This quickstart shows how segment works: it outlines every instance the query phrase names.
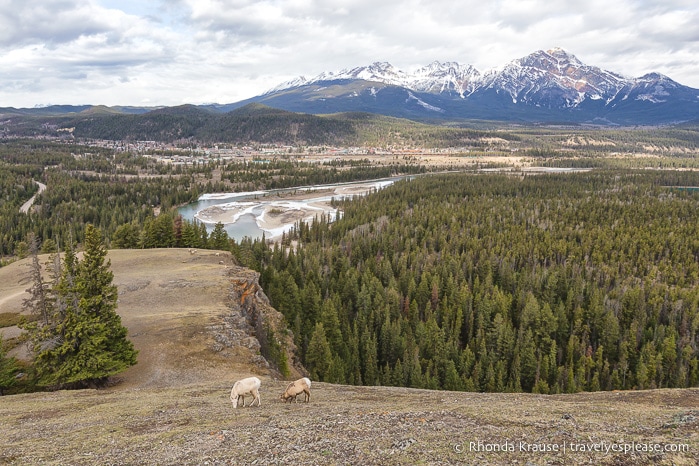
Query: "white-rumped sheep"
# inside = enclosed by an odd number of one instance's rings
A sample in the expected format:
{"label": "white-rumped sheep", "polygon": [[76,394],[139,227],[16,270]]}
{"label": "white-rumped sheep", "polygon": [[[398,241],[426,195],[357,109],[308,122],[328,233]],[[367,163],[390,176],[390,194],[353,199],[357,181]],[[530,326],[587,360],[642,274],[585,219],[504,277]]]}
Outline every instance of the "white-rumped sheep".
{"label": "white-rumped sheep", "polygon": [[292,399],[297,403],[297,396],[304,392],[304,402],[309,402],[311,395],[310,389],[311,385],[311,381],[308,377],[304,377],[289,384],[284,392],[280,397],[282,401],[286,402]]}
{"label": "white-rumped sheep", "polygon": [[242,379],[238,381],[233,385],[230,396],[234,408],[237,408],[238,398],[242,396],[243,402],[243,407],[245,407],[245,395],[250,393],[253,397],[253,400],[250,405],[251,407],[257,399],[258,407],[261,405],[260,400],[259,389],[261,385],[260,379],[256,377],[247,377],[249,378]]}

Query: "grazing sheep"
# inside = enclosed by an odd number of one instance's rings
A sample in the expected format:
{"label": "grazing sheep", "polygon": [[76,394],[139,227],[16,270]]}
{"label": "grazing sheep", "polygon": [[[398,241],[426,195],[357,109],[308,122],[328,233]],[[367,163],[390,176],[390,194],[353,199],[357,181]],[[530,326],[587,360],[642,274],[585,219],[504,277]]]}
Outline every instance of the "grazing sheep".
{"label": "grazing sheep", "polygon": [[253,396],[253,400],[250,405],[251,407],[257,399],[258,407],[261,406],[260,400],[259,389],[261,385],[260,379],[256,377],[250,377],[236,381],[231,390],[230,398],[234,408],[237,408],[238,400],[239,396],[243,398],[243,407],[245,407],[245,401],[244,396],[249,393]]}
{"label": "grazing sheep", "polygon": [[311,392],[310,394],[311,381],[309,378],[305,377],[288,384],[286,390],[282,394],[280,398],[283,402],[289,401],[293,398],[294,402],[297,402],[297,396],[302,393],[304,393],[304,402],[310,402]]}

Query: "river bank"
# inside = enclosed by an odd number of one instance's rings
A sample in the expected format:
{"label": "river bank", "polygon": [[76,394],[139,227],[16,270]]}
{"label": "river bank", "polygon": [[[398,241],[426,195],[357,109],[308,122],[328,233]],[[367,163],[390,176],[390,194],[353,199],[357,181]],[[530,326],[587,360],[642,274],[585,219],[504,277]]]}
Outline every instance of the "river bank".
{"label": "river bank", "polygon": [[361,196],[391,184],[401,178],[378,180],[296,188],[285,190],[206,194],[200,197],[198,202],[179,208],[180,213],[188,220],[196,219],[204,223],[211,229],[218,222],[223,224],[230,237],[239,240],[246,236],[259,239],[264,233],[266,239],[279,240],[285,232],[289,231],[300,221],[311,222],[314,218],[326,215],[330,221],[334,221],[338,212],[331,201],[354,196]]}

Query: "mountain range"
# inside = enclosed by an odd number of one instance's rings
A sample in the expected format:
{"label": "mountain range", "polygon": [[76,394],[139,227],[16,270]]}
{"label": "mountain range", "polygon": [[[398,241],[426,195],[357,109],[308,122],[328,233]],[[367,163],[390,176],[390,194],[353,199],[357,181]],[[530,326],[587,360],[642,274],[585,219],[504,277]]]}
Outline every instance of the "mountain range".
{"label": "mountain range", "polygon": [[291,111],[317,114],[350,111],[361,111],[399,117],[424,120],[445,120],[474,119],[533,122],[566,122],[623,125],[650,124],[670,124],[699,118],[699,90],[684,86],[659,73],[650,73],[637,78],[631,78],[584,63],[561,47],[545,51],[541,50],[510,62],[500,68],[482,72],[471,66],[453,62],[441,63],[436,61],[411,73],[405,72],[385,62],[334,72],[325,72],[311,78],[301,77],[279,85],[259,96],[218,109],[228,109],[252,102],[256,102]]}
{"label": "mountain range", "polygon": [[[261,95],[235,103],[199,105],[199,109],[210,113],[211,118],[253,104],[261,104],[281,110],[299,113],[321,115],[350,112],[362,112],[432,123],[457,122],[467,120],[484,120],[527,123],[619,125],[664,125],[699,120],[699,90],[682,85],[659,73],[650,73],[640,77],[632,78],[583,63],[572,54],[560,48],[541,50],[510,62],[499,68],[481,72],[472,66],[451,62],[434,62],[413,72],[405,72],[385,62],[333,72],[328,71],[311,78],[301,77],[278,85]],[[88,115],[92,118],[113,115],[137,115],[163,111],[168,108],[132,107],[76,106],[64,105],[33,109],[0,108],[0,116],[27,116]],[[197,113],[195,127],[210,117]],[[173,107],[171,113],[182,117],[180,109]]]}

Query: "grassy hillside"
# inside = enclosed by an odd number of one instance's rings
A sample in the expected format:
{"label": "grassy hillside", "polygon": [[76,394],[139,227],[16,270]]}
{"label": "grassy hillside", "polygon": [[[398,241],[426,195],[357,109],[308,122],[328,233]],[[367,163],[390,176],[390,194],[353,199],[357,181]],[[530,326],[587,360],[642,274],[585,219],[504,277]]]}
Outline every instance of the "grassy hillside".
{"label": "grassy hillside", "polygon": [[[129,331],[129,337],[139,352],[138,363],[118,376],[119,387],[158,387],[194,383],[204,380],[214,380],[237,373],[242,374],[252,371],[262,375],[274,374],[259,355],[259,345],[247,334],[253,332],[241,318],[239,306],[232,302],[237,293],[238,283],[242,280],[254,280],[255,273],[235,266],[229,253],[201,250],[192,255],[187,249],[150,249],[146,250],[111,250],[108,255],[119,295],[118,312]],[[0,269],[0,314],[8,324],[13,324],[17,319],[9,319],[22,311],[22,303],[29,285],[25,278],[28,274],[30,259],[25,259]],[[17,326],[0,328],[9,344],[19,333]],[[26,357],[23,345],[19,345],[10,353],[21,358]],[[41,263],[45,263],[48,256],[41,256]],[[301,375],[292,367],[292,375]]]}
{"label": "grassy hillside", "polygon": [[[360,387],[313,382],[311,403],[285,404],[278,399],[286,383],[274,377],[255,352],[244,345],[227,343],[220,329],[230,327],[231,300],[238,301],[241,295],[231,294],[231,284],[247,281],[249,270],[235,267],[228,258],[211,251],[165,250],[113,250],[109,254],[119,293],[118,310],[139,353],[139,363],[121,375],[119,383],[107,389],[12,395],[1,398],[0,409],[4,435],[0,437],[0,464],[294,464],[515,464],[696,464],[699,459],[699,389],[604,392],[569,395],[490,394],[423,390],[391,387]],[[25,260],[0,269],[0,314],[17,312],[21,305]],[[234,380],[254,373],[264,381],[261,391],[262,406],[233,409],[228,396]],[[681,451],[645,451],[651,445]],[[623,451],[597,451],[613,446]]]}

